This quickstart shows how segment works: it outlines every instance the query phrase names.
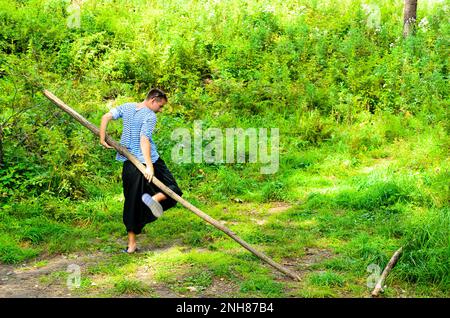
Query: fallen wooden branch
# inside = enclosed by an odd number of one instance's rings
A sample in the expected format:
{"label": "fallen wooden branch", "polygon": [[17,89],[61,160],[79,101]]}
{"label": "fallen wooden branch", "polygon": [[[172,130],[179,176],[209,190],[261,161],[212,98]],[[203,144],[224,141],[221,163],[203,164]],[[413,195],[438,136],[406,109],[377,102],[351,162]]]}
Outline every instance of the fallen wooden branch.
{"label": "fallen wooden branch", "polygon": [[386,278],[389,273],[395,265],[397,262],[404,248],[400,247],[393,255],[383,271],[382,274],[375,287],[371,294],[373,298],[374,297],[378,297],[381,290],[382,291],[383,289],[383,285]]}
{"label": "fallen wooden branch", "polygon": [[[181,197],[165,185],[154,176],[151,181],[166,194],[194,213],[201,218],[226,234],[241,245],[246,249],[255,255],[281,272],[297,281],[301,280],[299,276],[293,272],[277,263],[261,252],[257,251],[246,242],[240,238],[232,231]],[[68,106],[49,91],[45,90],[43,92],[46,97],[56,105],[71,116],[96,135],[99,136],[99,128],[87,121],[85,118]],[[115,149],[129,160],[143,173],[145,172],[145,166],[133,155],[124,147],[107,135],[105,139],[108,144],[115,148]]]}

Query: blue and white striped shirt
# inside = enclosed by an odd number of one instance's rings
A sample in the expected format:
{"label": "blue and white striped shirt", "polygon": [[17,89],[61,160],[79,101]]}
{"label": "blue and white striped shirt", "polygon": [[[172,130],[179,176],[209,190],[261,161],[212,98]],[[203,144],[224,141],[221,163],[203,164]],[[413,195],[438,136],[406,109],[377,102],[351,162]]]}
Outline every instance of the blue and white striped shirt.
{"label": "blue and white striped shirt", "polygon": [[[110,111],[114,120],[121,118],[123,118],[123,129],[120,144],[124,146],[139,160],[143,163],[146,163],[140,146],[140,139],[141,135],[145,136],[150,140],[151,146],[151,160],[153,164],[159,157],[156,146],[152,139],[152,134],[156,124],[157,120],[155,112],[146,107],[137,110],[137,103],[126,103],[122,105],[112,109]],[[123,162],[128,159],[119,153],[117,153],[116,160]]]}

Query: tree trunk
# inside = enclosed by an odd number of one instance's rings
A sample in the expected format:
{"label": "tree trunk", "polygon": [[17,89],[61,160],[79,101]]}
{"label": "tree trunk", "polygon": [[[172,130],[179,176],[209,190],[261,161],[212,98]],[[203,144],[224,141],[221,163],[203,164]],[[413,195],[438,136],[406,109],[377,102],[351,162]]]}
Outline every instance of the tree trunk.
{"label": "tree trunk", "polygon": [[403,32],[403,36],[406,37],[413,33],[414,31],[416,19],[417,7],[417,0],[404,0],[404,11]]}

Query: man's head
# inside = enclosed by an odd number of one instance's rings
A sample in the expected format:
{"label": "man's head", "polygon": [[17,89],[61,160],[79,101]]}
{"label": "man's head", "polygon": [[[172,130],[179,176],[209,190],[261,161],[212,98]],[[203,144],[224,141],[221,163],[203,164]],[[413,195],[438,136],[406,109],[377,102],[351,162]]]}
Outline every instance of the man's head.
{"label": "man's head", "polygon": [[162,111],[162,107],[166,104],[168,100],[166,95],[162,90],[154,88],[149,91],[144,102],[147,107],[155,112],[160,112]]}

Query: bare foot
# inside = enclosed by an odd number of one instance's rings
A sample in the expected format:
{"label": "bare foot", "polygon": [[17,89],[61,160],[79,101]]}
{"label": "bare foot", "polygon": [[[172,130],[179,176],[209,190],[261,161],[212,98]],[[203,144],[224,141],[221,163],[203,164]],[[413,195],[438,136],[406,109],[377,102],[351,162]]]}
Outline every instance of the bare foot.
{"label": "bare foot", "polygon": [[128,244],[127,254],[128,253],[134,253],[137,249],[137,244],[135,243],[131,244]]}

